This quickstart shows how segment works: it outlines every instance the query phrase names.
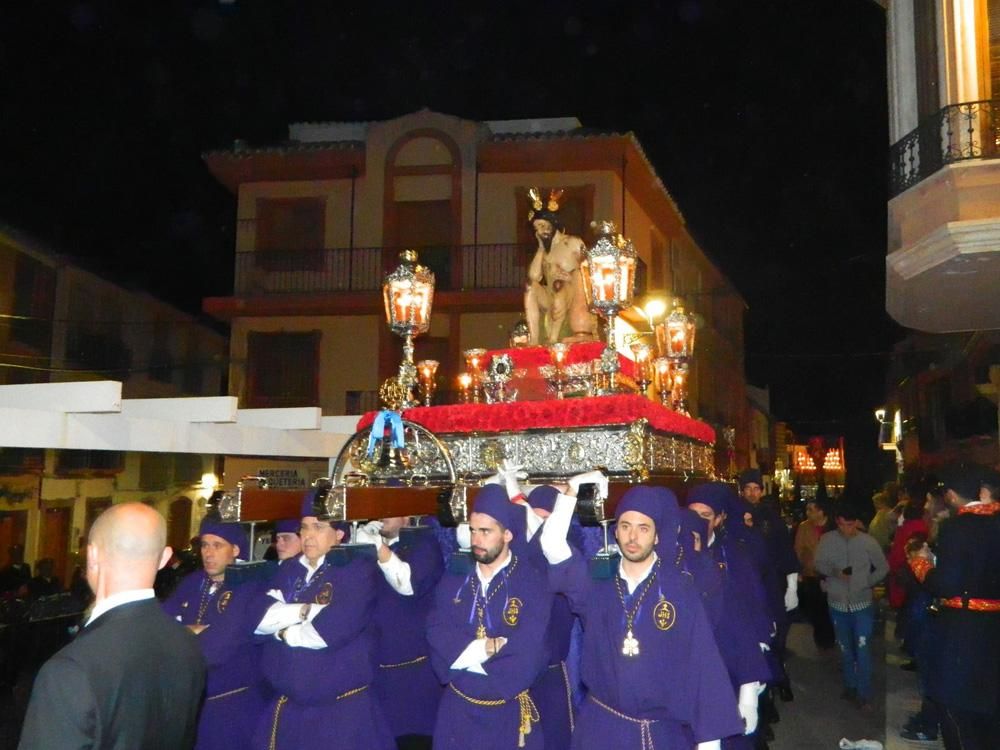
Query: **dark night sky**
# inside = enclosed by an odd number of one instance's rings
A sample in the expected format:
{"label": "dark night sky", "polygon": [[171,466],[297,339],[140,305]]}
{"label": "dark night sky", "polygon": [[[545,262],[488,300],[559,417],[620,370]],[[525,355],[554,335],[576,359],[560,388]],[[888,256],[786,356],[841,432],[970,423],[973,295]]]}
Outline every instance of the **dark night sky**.
{"label": "dark night sky", "polygon": [[280,142],[290,121],[387,119],[424,107],[473,119],[577,115],[585,125],[636,133],[702,246],[738,286],[750,306],[747,322],[748,377],[756,384],[771,386],[773,412],[814,432],[841,432],[869,417],[882,392],[886,351],[898,334],[884,313],[884,279],[887,123],[884,12],[871,0],[689,0],[623,3],[541,2],[472,3],[212,2],[173,0],[163,3],[6,3],[0,13],[0,221],[26,229],[64,251],[195,311],[202,296],[230,294],[236,201],[209,176],[199,153],[245,137],[252,145]]}

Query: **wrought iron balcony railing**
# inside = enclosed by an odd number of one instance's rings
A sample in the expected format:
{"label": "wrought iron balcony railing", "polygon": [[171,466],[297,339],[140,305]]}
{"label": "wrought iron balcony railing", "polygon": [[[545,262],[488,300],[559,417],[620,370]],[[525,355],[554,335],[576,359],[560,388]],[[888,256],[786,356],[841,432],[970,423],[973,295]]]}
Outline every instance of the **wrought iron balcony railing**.
{"label": "wrought iron balcony railing", "polygon": [[[286,250],[237,252],[234,290],[236,295],[261,295],[339,291],[375,291],[380,289],[384,274],[397,265],[400,248],[340,248],[320,250]],[[526,265],[530,260],[528,248],[514,244],[418,248],[421,261],[435,272],[437,289],[447,291],[482,289],[515,289],[523,286],[526,276]]]}
{"label": "wrought iron balcony railing", "polygon": [[948,164],[964,160],[1000,158],[1000,100],[994,99],[950,105],[924,120],[921,124],[890,148],[889,189],[891,199]]}

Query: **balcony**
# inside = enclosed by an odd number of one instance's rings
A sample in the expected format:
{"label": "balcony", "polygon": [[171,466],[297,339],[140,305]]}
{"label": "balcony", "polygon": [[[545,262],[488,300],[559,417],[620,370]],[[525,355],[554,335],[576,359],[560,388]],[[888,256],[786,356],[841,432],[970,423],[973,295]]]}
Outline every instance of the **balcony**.
{"label": "balcony", "polygon": [[[321,250],[252,251],[236,253],[234,293],[238,296],[297,294],[320,292],[359,292],[380,290],[384,274],[396,266],[401,248],[340,248]],[[530,260],[527,248],[516,244],[497,244],[424,248],[418,250],[421,261],[436,273],[436,290],[447,291],[521,289],[526,277],[526,265]]]}
{"label": "balcony", "polygon": [[1000,158],[1000,100],[994,99],[950,105],[924,120],[920,125],[891,147],[889,169],[889,190],[891,199],[928,177],[946,165],[966,160]]}

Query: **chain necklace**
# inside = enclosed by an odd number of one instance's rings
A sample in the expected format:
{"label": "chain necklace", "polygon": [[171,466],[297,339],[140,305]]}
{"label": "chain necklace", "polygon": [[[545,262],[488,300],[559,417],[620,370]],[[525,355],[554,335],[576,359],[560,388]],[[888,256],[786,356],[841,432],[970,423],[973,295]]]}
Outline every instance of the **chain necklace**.
{"label": "chain necklace", "polygon": [[[481,587],[479,581],[478,575],[470,577],[470,583],[475,599],[475,606],[478,623],[476,631],[476,639],[483,639],[487,637],[487,631],[484,623],[484,619],[486,608],[493,597],[501,588],[498,584],[494,589],[491,584],[487,586],[487,595],[484,597],[481,593]],[[513,573],[516,567],[518,558],[511,552],[511,564],[500,572],[505,581],[508,576]]]}
{"label": "chain necklace", "polygon": [[198,612],[196,620],[194,624],[199,625],[203,624],[202,620],[206,613],[210,602],[217,591],[219,584],[211,579],[207,575],[206,578],[202,583],[201,589],[202,589]]}
{"label": "chain necklace", "polygon": [[307,582],[305,576],[298,577],[293,585],[293,602],[298,602],[298,598],[301,594],[323,578],[330,568],[330,563],[325,561]]}
{"label": "chain necklace", "polygon": [[661,560],[658,557],[651,572],[648,576],[642,590],[636,598],[635,603],[630,612],[625,602],[625,595],[620,574],[615,577],[615,586],[626,618],[626,634],[623,640],[622,651],[623,656],[631,657],[639,655],[639,643],[633,634],[633,622],[638,613],[642,602],[657,576]]}

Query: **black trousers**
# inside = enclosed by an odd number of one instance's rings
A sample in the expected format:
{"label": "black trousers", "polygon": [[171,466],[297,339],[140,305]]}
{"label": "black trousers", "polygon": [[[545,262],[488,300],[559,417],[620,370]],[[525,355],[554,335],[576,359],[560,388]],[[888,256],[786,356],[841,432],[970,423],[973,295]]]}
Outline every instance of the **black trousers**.
{"label": "black trousers", "polygon": [[830,617],[826,593],[822,590],[819,577],[806,577],[799,583],[799,604],[801,610],[813,629],[813,636],[814,642],[818,648],[825,649],[833,648],[836,643],[834,629]]}
{"label": "black trousers", "polygon": [[946,750],[995,750],[1000,747],[1000,716],[961,710],[950,706],[939,705],[940,722],[942,737]]}

